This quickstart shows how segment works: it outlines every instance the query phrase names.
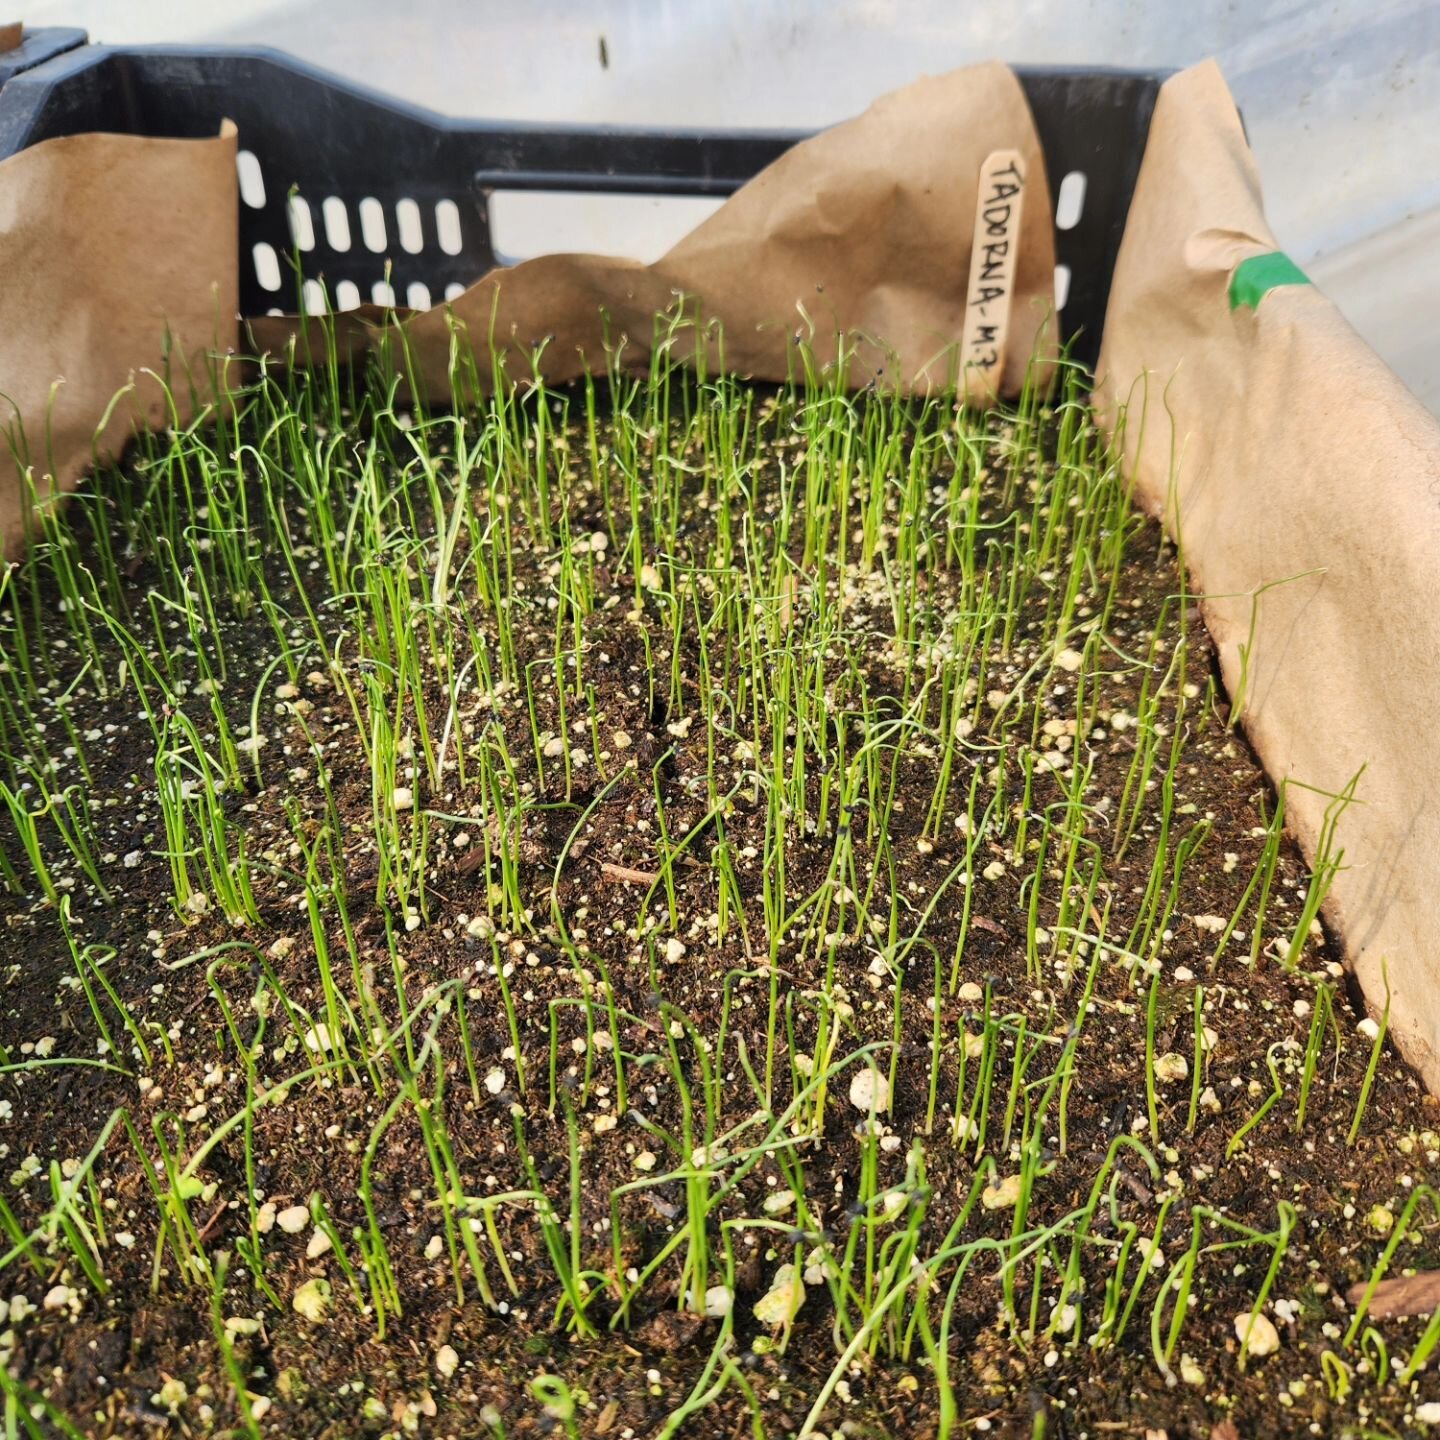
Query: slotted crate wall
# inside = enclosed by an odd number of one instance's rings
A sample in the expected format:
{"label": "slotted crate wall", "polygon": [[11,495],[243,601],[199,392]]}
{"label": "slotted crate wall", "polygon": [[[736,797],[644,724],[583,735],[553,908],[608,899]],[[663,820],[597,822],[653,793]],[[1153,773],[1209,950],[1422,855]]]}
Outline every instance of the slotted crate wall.
{"label": "slotted crate wall", "polygon": [[[424,306],[448,299],[498,263],[491,229],[491,197],[506,190],[725,197],[803,136],[791,131],[659,131],[504,124],[442,117],[341,81],[276,52],[249,49],[79,46],[13,76],[0,92],[0,157],[51,137],[91,130],[179,137],[212,136],[224,117],[236,121],[239,134],[241,305],[246,314],[295,308],[301,297],[312,311],[326,299],[342,310],[366,301]],[[1094,361],[1111,279],[1161,74],[1135,71],[1031,69],[1017,68],[1037,125],[1056,204],[1057,295],[1063,331],[1078,359]]]}
{"label": "slotted crate wall", "polygon": [[[373,194],[301,193],[296,182],[277,196],[255,152],[242,148],[236,159],[242,207],[242,271],[249,311],[295,306],[296,267],[302,280],[305,310],[314,314],[328,304],[337,309],[351,309],[364,302],[425,308],[459,294],[476,274],[468,253],[460,204],[447,195],[433,201],[406,194],[385,201]],[[258,237],[273,227],[272,208],[284,219],[280,242]]]}

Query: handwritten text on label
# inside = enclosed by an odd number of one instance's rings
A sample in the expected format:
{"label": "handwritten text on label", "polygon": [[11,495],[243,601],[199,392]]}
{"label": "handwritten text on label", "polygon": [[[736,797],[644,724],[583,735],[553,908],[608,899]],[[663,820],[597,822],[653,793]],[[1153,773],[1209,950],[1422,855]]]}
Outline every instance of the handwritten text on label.
{"label": "handwritten text on label", "polygon": [[993,151],[981,165],[961,349],[962,387],[966,400],[989,400],[995,397],[1005,360],[1015,279],[1020,249],[1025,180],[1024,162],[1018,150]]}

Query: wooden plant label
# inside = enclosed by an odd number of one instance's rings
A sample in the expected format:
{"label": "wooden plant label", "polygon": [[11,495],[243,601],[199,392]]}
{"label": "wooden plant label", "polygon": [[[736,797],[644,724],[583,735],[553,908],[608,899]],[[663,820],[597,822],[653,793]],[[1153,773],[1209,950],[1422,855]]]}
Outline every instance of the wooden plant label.
{"label": "wooden plant label", "polygon": [[1017,150],[995,150],[984,160],[980,170],[969,279],[961,345],[961,393],[966,402],[991,403],[996,398],[1006,354],[1014,286],[1020,248],[1025,178],[1024,161]]}

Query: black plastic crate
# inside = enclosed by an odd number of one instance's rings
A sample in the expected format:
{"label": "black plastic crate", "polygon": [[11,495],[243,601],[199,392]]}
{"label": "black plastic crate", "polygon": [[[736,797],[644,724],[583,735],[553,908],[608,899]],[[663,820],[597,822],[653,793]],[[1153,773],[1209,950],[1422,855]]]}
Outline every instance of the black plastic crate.
{"label": "black plastic crate", "polygon": [[13,49],[0,51],[0,88],[15,74],[29,69],[62,52],[85,45],[88,36],[83,29],[63,27],[48,27],[23,31],[20,45]]}
{"label": "black plastic crate", "polygon": [[[188,138],[214,135],[223,117],[237,122],[240,148],[240,300],[246,315],[294,305],[293,279],[283,264],[297,244],[303,277],[323,280],[332,299],[344,305],[374,298],[386,278],[399,304],[415,297],[437,304],[499,263],[491,239],[490,199],[499,190],[724,197],[807,133],[757,130],[701,131],[559,126],[451,119],[387,97],[268,49],[88,46],[78,30],[39,30],[0,62],[0,158],[52,137],[94,131]],[[1083,205],[1055,234],[1062,329],[1080,360],[1096,359],[1112,274],[1162,72],[1016,67],[1035,119],[1054,196],[1072,173],[1083,176]]]}

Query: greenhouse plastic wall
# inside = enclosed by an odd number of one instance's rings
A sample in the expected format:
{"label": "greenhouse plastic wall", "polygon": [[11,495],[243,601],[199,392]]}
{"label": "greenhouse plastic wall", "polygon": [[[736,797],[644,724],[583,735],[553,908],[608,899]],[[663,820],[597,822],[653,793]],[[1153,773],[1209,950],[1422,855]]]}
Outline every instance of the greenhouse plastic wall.
{"label": "greenhouse plastic wall", "polygon": [[[813,127],[851,116],[877,95],[915,77],[988,57],[1038,64],[1180,67],[1211,54],[1219,59],[1240,106],[1261,168],[1270,220],[1281,241],[1427,406],[1440,414],[1440,299],[1434,257],[1440,246],[1440,6],[1432,0],[1340,0],[1321,6],[1278,0],[1037,0],[983,6],[964,0],[744,0],[723,4],[652,0],[538,0],[524,7],[491,0],[423,0],[403,11],[375,0],[156,0],[141,8],[126,0],[43,0],[23,11],[27,23],[84,25],[94,40],[265,43],[436,110],[504,119],[703,126]],[[495,215],[497,248],[513,259],[547,250],[584,249],[653,259],[714,206],[713,200],[529,195],[500,196]]]}

